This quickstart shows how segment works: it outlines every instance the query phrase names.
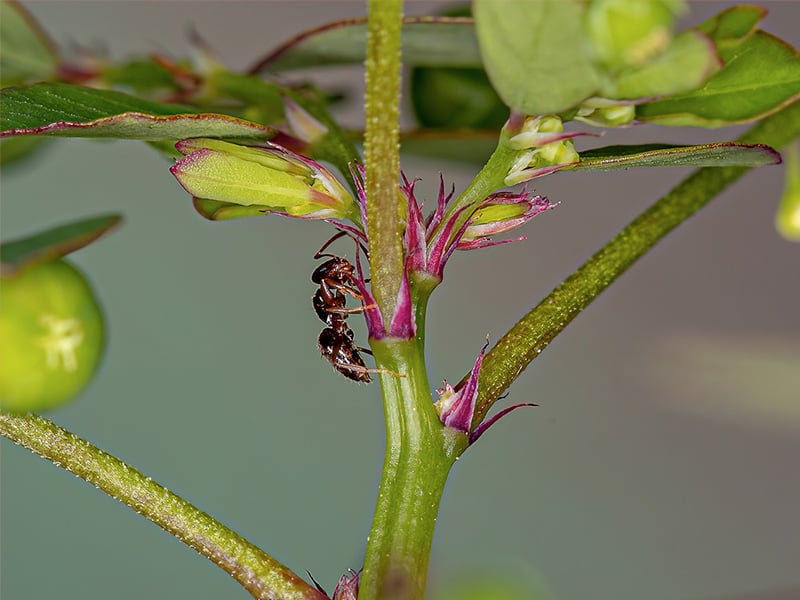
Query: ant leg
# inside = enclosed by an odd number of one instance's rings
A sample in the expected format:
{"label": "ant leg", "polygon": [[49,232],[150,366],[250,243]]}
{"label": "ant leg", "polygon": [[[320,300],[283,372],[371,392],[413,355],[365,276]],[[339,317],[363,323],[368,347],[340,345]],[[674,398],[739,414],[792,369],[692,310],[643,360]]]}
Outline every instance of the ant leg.
{"label": "ant leg", "polygon": [[334,362],[335,366],[338,368],[359,373],[378,373],[389,374],[401,378],[406,378],[405,374],[400,373],[386,369],[373,369],[361,366],[362,365],[356,365],[338,362]]}
{"label": "ant leg", "polygon": [[331,244],[338,239],[348,234],[346,232],[340,231],[328,240],[317,252],[314,256],[314,259],[318,259],[325,256],[336,258],[336,256],[331,254],[324,254],[323,251]]}
{"label": "ant leg", "polygon": [[[320,285],[323,294],[326,300],[334,297],[337,291],[343,293],[347,294],[359,301],[363,301],[364,297],[357,289],[345,283],[338,281],[335,278],[329,277],[321,280]],[[377,305],[369,305],[362,308],[366,309],[373,308]]]}
{"label": "ant leg", "polygon": [[377,304],[370,304],[355,308],[325,308],[326,312],[330,313],[341,314],[358,314],[377,307]]}

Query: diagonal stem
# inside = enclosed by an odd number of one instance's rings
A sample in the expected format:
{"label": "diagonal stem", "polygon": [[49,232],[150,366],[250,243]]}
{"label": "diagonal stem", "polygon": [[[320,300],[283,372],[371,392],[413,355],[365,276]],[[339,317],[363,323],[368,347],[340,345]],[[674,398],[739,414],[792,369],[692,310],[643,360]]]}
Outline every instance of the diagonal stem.
{"label": "diagonal stem", "polygon": [[[666,235],[702,208],[727,187],[732,184],[750,169],[745,167],[710,167],[699,169],[635,219],[510,329],[486,356],[481,370],[479,399],[473,422],[473,428],[482,421],[495,401],[561,331],[604,290]],[[800,135],[800,103],[795,103],[761,122],[737,141],[753,145],[759,143],[781,148]]]}
{"label": "diagonal stem", "polygon": [[228,573],[255,598],[261,600],[326,600],[327,597],[269,555],[214,519],[133,468],[74,434],[39,416],[0,413],[0,434],[87,481],[110,496],[120,501],[200,553]]}

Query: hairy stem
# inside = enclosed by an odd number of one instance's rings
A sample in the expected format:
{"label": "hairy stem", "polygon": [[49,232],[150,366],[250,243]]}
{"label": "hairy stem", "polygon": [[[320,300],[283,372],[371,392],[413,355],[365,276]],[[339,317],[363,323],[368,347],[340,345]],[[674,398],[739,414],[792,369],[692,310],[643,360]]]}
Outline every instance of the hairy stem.
{"label": "hairy stem", "polygon": [[[711,167],[699,169],[630,223],[616,236],[554,290],[505,334],[485,357],[480,376],[480,391],[473,426],[481,422],[495,401],[558,334],[604,290],[659,241],[748,171],[746,167]],[[737,141],[749,144],[759,143],[781,148],[800,135],[800,103],[795,103],[761,122]]]}
{"label": "hairy stem", "polygon": [[381,380],[386,416],[387,441],[382,479],[364,564],[359,596],[360,600],[421,600],[424,596],[430,551],[441,497],[450,468],[467,446],[467,436],[442,425],[432,403],[420,342],[415,340],[373,342],[372,347],[378,365],[402,375],[382,374]]}
{"label": "hairy stem", "polygon": [[366,65],[366,95],[365,100],[366,122],[364,145],[366,174],[367,212],[372,290],[387,324],[394,310],[403,272],[403,254],[401,242],[406,210],[399,187],[399,114],[402,16],[403,10],[402,0],[369,0],[368,41]]}
{"label": "hairy stem", "polygon": [[0,412],[0,434],[83,479],[156,524],[210,560],[229,574],[257,600],[322,600],[327,597],[260,549],[192,505],[121,461],[44,418],[34,415],[15,415]]}

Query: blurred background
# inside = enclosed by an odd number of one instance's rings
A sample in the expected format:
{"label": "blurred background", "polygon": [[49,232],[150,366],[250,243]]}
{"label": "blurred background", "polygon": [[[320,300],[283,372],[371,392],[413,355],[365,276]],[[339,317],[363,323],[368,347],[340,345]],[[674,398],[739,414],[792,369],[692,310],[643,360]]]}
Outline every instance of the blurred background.
{"label": "blurred background", "polygon": [[[586,310],[515,383],[505,403],[536,402],[541,406],[504,419],[457,463],[445,493],[431,564],[431,594],[484,575],[516,583],[530,594],[562,600],[719,600],[800,598],[800,276],[800,246],[780,239],[772,225],[782,184],[781,167],[766,167],[750,174],[659,245]],[[384,436],[378,386],[357,385],[334,373],[315,348],[320,325],[311,307],[313,254],[332,233],[326,225],[271,218],[213,223],[198,216],[161,157],[142,143],[59,140],[33,161],[10,166],[2,172],[2,235],[5,240],[77,218],[115,210],[124,214],[123,228],[71,257],[90,277],[107,313],[110,344],[98,377],[78,402],[47,416],[154,478],[268,551],[300,574],[307,569],[329,590],[344,569],[360,567],[379,479]],[[246,595],[227,575],[147,521],[62,470],[2,440],[2,598],[9,600],[52,598],[242,598]],[[536,190],[561,204],[526,226],[527,242],[455,256],[429,310],[428,343],[431,381],[457,380],[469,369],[488,332],[493,341],[632,218],[688,174],[684,169],[551,176],[534,182]],[[189,27],[194,27],[232,68],[242,69],[298,31],[339,18],[363,15],[365,2],[35,2],[26,4],[58,43],[106,47],[113,58],[157,52],[186,57]],[[433,201],[440,173],[460,191],[477,171],[477,165],[406,156],[402,165],[408,176],[422,178],[421,194]],[[734,138],[741,130],[693,131],[643,127],[608,134],[602,144],[658,141],[693,143]],[[361,128],[361,68],[295,73],[351,94],[339,112],[346,125]],[[764,28],[798,45],[799,2],[762,2],[770,9]],[[699,2],[687,23],[697,23],[731,3]],[[445,4],[411,0],[408,14],[431,13]],[[344,243],[334,249],[352,258],[352,247]]]}

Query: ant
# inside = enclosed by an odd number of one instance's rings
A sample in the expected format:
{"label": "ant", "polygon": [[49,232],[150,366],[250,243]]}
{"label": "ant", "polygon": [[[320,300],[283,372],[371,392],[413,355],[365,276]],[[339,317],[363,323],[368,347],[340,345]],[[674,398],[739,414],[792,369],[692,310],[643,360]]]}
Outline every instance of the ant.
{"label": "ant", "polygon": [[323,252],[330,244],[346,233],[340,232],[327,241],[314,255],[315,259],[330,257],[312,272],[311,281],[319,286],[311,301],[317,316],[328,326],[319,334],[318,347],[323,357],[330,362],[334,369],[347,378],[357,382],[368,383],[372,381],[370,372],[392,372],[379,369],[368,369],[361,357],[360,352],[372,354],[370,350],[355,346],[354,335],[346,321],[350,314],[362,312],[372,306],[362,306],[351,309],[346,308],[347,294],[363,303],[364,297],[355,286],[356,272],[354,265],[345,258]]}
{"label": "ant", "polygon": [[325,243],[314,256],[315,259],[330,257],[330,259],[319,265],[311,275],[312,282],[320,286],[312,298],[312,304],[317,315],[327,326],[319,335],[318,346],[323,357],[329,361],[336,371],[353,381],[369,383],[372,379],[369,370],[361,358],[360,351],[371,353],[368,349],[355,347],[353,332],[345,321],[350,313],[364,312],[365,307],[350,309],[346,308],[346,294],[362,302],[364,296],[354,287],[355,267],[345,258],[323,252],[329,245],[345,233],[340,232]]}

